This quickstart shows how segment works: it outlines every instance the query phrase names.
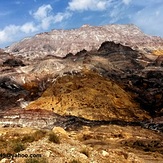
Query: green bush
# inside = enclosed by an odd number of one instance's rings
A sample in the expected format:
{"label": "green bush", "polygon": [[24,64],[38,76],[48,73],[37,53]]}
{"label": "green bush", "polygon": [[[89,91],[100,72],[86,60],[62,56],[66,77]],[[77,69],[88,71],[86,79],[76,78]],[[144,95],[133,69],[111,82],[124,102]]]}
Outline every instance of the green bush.
{"label": "green bush", "polygon": [[24,143],[28,143],[29,142],[30,143],[34,141],[37,141],[42,138],[46,135],[46,131],[41,130],[37,130],[37,131],[30,135],[27,135],[23,136],[22,141]]}
{"label": "green bush", "polygon": [[11,152],[14,151],[12,152],[16,152],[16,153],[21,151],[25,149],[25,147],[23,143],[18,140],[15,140],[11,142]]}
{"label": "green bush", "polygon": [[34,141],[36,139],[34,137],[29,135],[26,135],[20,140],[24,143],[30,143]]}
{"label": "green bush", "polygon": [[49,141],[54,142],[52,143],[60,144],[60,140],[58,136],[54,133],[50,132],[52,133],[49,133]]}
{"label": "green bush", "polygon": [[[11,135],[11,133],[7,135],[7,134],[4,136],[0,136],[0,153],[15,153],[19,152],[23,150],[27,147],[27,143],[30,143],[34,141],[37,141],[45,136],[47,132],[42,130],[37,130],[37,131],[31,134],[27,134],[23,135],[12,133]],[[18,137],[15,140],[14,136]]]}
{"label": "green bush", "polygon": [[34,135],[35,141],[36,141],[44,137],[45,137],[45,136],[47,132],[42,130],[36,130],[38,131],[34,132],[33,137]]}

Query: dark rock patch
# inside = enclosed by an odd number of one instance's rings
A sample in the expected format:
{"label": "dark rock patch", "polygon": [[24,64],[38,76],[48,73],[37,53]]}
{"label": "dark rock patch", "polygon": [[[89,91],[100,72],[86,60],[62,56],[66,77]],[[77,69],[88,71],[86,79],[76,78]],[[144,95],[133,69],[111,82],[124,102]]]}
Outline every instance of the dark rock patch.
{"label": "dark rock patch", "polygon": [[16,67],[21,66],[25,66],[25,64],[23,63],[24,62],[19,59],[9,58],[11,59],[8,59],[5,61],[3,63],[4,66]]}

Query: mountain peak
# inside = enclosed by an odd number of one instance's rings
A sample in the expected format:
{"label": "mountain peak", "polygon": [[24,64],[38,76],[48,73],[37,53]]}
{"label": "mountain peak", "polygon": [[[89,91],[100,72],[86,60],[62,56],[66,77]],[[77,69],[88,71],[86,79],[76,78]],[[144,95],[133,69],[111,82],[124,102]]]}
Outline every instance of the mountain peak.
{"label": "mountain peak", "polygon": [[121,43],[123,45],[127,45],[133,48],[140,50],[148,49],[148,51],[155,49],[155,47],[162,49],[163,39],[157,37],[149,36],[143,33],[138,27],[133,24],[122,25],[118,25],[114,24],[101,26],[93,26],[86,24],[80,28],[71,30],[53,30],[49,32],[42,33],[35,36],[27,39],[23,39],[23,40],[5,49],[5,51],[13,54],[14,55],[20,55],[27,58],[32,59],[39,57],[43,58],[48,55],[51,55],[61,57],[65,57],[69,53],[75,54],[80,51],[84,49],[89,51],[95,48],[98,49],[103,42],[108,41],[113,41],[117,43]]}

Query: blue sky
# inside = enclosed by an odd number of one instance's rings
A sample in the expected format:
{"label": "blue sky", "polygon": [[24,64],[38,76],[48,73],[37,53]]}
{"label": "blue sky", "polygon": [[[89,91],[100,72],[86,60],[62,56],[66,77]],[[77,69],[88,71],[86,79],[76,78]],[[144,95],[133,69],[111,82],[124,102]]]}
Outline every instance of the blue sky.
{"label": "blue sky", "polygon": [[163,37],[163,0],[0,0],[0,49],[22,39],[25,37],[29,37],[41,32],[49,31],[52,29],[64,29],[77,28],[85,24],[95,25],[98,26],[108,24],[134,24],[141,28],[145,33],[149,34]]}

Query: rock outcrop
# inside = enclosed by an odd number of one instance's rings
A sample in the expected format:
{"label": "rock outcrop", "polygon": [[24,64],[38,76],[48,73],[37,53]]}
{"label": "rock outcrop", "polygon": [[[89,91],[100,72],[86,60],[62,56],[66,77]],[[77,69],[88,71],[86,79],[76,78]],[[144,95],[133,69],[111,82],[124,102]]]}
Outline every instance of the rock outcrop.
{"label": "rock outcrop", "polygon": [[[90,51],[82,50],[75,55],[69,54],[63,58],[58,58],[50,56],[44,59],[34,60],[31,65],[30,61],[24,60],[26,66],[10,67],[7,65],[2,65],[2,74],[0,78],[1,95],[4,103],[8,98],[13,99],[13,103],[11,99],[11,106],[18,106],[20,103],[23,107],[27,104],[41,96],[43,92],[47,89],[47,91],[53,89],[53,87],[49,87],[52,82],[55,86],[55,82],[59,76],[65,85],[65,91],[68,89],[63,76],[67,75],[67,80],[72,80],[72,84],[81,85],[79,77],[84,69],[94,71],[105,77],[102,79],[94,77],[90,78],[88,76],[85,78],[88,82],[86,88],[83,84],[84,91],[91,95],[90,91],[94,82],[97,80],[101,80],[105,81],[107,77],[110,81],[109,87],[112,89],[109,94],[117,91],[112,88],[111,83],[115,83],[116,87],[115,89],[123,89],[132,92],[130,96],[132,96],[132,104],[139,103],[141,108],[149,112],[151,116],[162,115],[163,101],[162,93],[163,89],[162,80],[162,75],[163,69],[159,63],[161,56],[155,61],[150,59],[140,51],[134,50],[130,47],[117,43],[107,41],[102,43],[98,50]],[[56,98],[53,103],[51,100],[51,96],[58,96],[51,93],[49,96],[49,105],[43,103],[43,99],[41,106],[50,110],[54,108],[60,112],[59,102],[56,106]],[[113,102],[108,102],[105,106],[101,107],[104,109],[107,106],[115,109],[116,102],[111,100]],[[126,106],[119,106],[119,108],[138,108],[134,106],[124,105]],[[119,95],[113,95],[116,100],[116,96],[120,96],[123,100],[123,92],[118,92]],[[73,107],[71,105],[65,106],[64,113],[67,109]],[[94,96],[100,92],[96,91],[92,95],[92,100],[94,100]],[[71,103],[80,103],[76,98],[71,97],[76,100]],[[9,103],[7,101],[6,106],[3,104],[3,108],[9,107]],[[74,106],[78,108],[83,107],[81,102],[81,104]],[[67,96],[63,90],[64,99],[66,99]],[[79,82],[76,84],[75,77],[76,76]],[[68,94],[72,91],[76,91],[75,86]],[[102,93],[101,97],[104,95],[107,99],[107,95]],[[104,105],[104,101],[97,105]],[[92,106],[92,101],[88,100],[89,102]],[[80,91],[75,94],[81,94]],[[69,103],[69,97],[66,103]],[[95,84],[99,85],[98,82]]]}
{"label": "rock outcrop", "polygon": [[112,81],[107,80],[107,79],[102,77],[95,73],[91,72],[85,72],[74,75],[67,75],[64,77],[58,78],[53,85],[48,88],[42,95],[41,97],[28,105],[26,109],[39,109],[37,108],[53,111],[58,114],[63,115],[72,115],[83,118],[91,120],[113,120],[117,119],[127,121],[134,121],[141,120],[149,118],[148,114],[144,112],[140,108],[138,104],[134,101],[129,93],[125,92],[122,88]]}

